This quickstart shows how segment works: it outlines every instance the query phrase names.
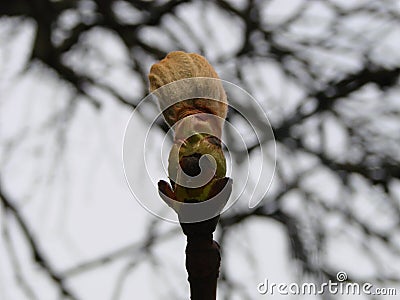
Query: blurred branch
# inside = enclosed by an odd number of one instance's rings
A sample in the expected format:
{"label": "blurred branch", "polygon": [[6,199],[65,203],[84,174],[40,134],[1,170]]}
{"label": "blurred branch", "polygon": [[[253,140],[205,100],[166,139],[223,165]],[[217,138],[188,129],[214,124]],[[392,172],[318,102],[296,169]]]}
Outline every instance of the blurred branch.
{"label": "blurred branch", "polygon": [[53,268],[50,263],[41,250],[39,245],[35,239],[33,234],[29,228],[29,226],[19,210],[4,192],[2,185],[0,181],[0,198],[1,202],[5,209],[6,213],[10,213],[14,218],[19,226],[25,239],[29,246],[30,252],[31,250],[32,257],[36,264],[38,264],[47,275],[55,284],[55,285],[59,290],[62,295],[70,299],[75,300],[79,299],[74,294],[66,285],[65,278],[59,275]]}
{"label": "blurred branch", "polygon": [[[15,274],[16,280],[19,285],[21,289],[29,299],[38,299],[32,287],[29,283],[29,280],[23,275],[20,264],[18,258],[16,254],[16,250],[11,240],[9,231],[7,221],[6,215],[4,214],[1,219],[2,220],[3,234],[4,239],[5,243],[4,244],[8,252]],[[1,200],[1,195],[0,198]]]}
{"label": "blurred branch", "polygon": [[150,253],[150,249],[158,243],[173,237],[180,231],[177,229],[173,229],[159,237],[155,238],[150,231],[147,231],[146,237],[144,240],[137,242],[131,244],[123,247],[112,252],[74,266],[67,269],[62,272],[61,273],[64,278],[68,277],[72,277],[80,274],[84,272],[87,272],[113,262],[118,259],[123,257],[130,256],[139,256],[145,253]]}

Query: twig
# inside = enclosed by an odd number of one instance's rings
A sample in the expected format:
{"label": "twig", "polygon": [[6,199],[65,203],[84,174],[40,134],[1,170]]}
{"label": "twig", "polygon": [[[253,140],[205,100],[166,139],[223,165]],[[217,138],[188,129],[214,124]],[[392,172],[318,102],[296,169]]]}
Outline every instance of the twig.
{"label": "twig", "polygon": [[221,258],[220,253],[220,248],[217,242],[213,240],[213,233],[219,220],[219,216],[215,217],[205,221],[194,223],[180,223],[181,226],[184,233],[187,237],[186,256],[186,267],[188,274],[188,280],[190,284],[191,296],[192,300],[216,300],[217,280],[219,276],[219,271]]}

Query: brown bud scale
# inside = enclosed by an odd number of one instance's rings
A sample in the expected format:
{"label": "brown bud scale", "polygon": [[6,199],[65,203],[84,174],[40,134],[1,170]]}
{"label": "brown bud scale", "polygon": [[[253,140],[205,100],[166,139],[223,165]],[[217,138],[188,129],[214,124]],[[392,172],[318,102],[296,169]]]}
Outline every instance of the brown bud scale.
{"label": "brown bud scale", "polygon": [[[189,87],[184,84],[175,86],[177,90],[168,91],[168,94],[158,95],[161,109],[162,107],[164,117],[169,125],[171,126],[181,119],[187,116],[199,113],[206,113],[213,114],[223,119],[227,118],[226,117],[228,106],[225,92],[220,81],[216,81],[207,86],[203,86],[201,80],[199,83],[191,82]],[[197,77],[202,77],[220,79],[214,69],[203,56],[193,53],[187,53],[180,51],[170,52],[163,60],[158,63],[154,64],[151,68],[149,76],[150,84],[150,91],[152,92],[165,85],[179,80]],[[174,99],[184,94],[187,88],[194,89],[206,89],[207,93],[213,95],[213,99],[218,99],[216,100],[200,98],[184,100],[176,103],[171,106],[170,102]]]}

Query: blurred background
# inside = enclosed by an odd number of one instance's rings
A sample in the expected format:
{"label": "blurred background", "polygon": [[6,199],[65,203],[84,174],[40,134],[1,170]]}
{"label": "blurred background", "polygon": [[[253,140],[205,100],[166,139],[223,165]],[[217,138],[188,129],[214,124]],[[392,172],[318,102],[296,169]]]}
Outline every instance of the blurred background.
{"label": "blurred background", "polygon": [[[47,299],[188,299],[189,291],[184,264],[185,237],[178,226],[155,217],[142,208],[130,193],[124,177],[121,154],[123,133],[131,112],[148,92],[147,75],[151,65],[175,49],[198,53],[207,57],[222,79],[235,83],[253,95],[267,113],[275,134],[277,153],[277,168],[270,191],[259,206],[251,210],[240,204],[223,214],[215,236],[224,250],[217,299],[395,299],[395,296],[301,296],[259,295],[256,286],[266,278],[275,283],[306,282],[320,283],[335,279],[338,271],[346,272],[350,281],[371,283],[376,287],[396,287],[400,295],[400,25],[400,1],[392,0],[248,0],[171,1],[69,0],[14,0],[0,2],[0,300]],[[246,148],[231,152],[239,175],[244,153],[257,160],[258,148],[274,149],[271,141],[248,143]],[[227,119],[240,128],[242,119],[232,110]],[[157,124],[161,137],[167,129],[161,120]],[[144,117],[137,125],[139,131],[149,125]],[[138,158],[137,173],[144,172],[142,160]],[[233,182],[240,183],[243,178],[237,175]],[[245,109],[247,103],[234,103]]]}

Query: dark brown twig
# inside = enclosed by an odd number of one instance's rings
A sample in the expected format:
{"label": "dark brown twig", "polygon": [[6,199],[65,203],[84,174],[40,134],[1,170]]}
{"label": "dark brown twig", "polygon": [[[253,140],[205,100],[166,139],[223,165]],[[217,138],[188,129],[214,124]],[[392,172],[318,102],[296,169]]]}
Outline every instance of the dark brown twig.
{"label": "dark brown twig", "polygon": [[191,300],[211,300],[216,299],[217,281],[219,275],[219,271],[221,258],[219,244],[213,240],[213,233],[219,220],[219,216],[205,221],[194,223],[180,223],[181,226],[184,233],[187,237],[186,256],[186,267],[188,274],[188,280],[190,284],[191,296]]}
{"label": "dark brown twig", "polygon": [[226,177],[221,181],[223,184],[218,185],[218,189],[211,195],[209,201],[213,201],[214,205],[209,207],[213,212],[214,217],[198,222],[188,222],[188,215],[191,215],[196,210],[196,206],[187,208],[183,207],[178,208],[171,203],[172,199],[167,196],[169,191],[166,187],[166,182],[159,181],[159,193],[162,199],[172,208],[177,212],[183,232],[187,237],[186,256],[186,268],[188,275],[188,279],[190,286],[191,300],[215,300],[221,259],[220,248],[219,244],[213,240],[213,234],[220,218],[220,213],[227,202],[230,196],[232,189],[232,179]]}

